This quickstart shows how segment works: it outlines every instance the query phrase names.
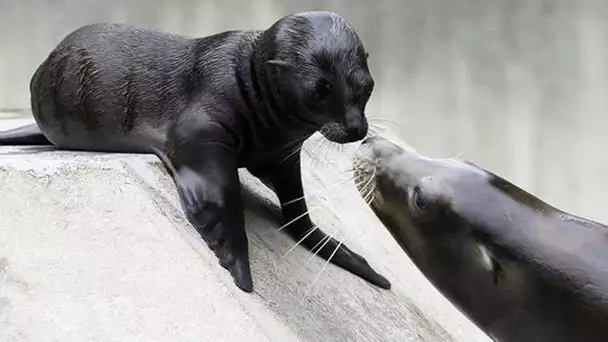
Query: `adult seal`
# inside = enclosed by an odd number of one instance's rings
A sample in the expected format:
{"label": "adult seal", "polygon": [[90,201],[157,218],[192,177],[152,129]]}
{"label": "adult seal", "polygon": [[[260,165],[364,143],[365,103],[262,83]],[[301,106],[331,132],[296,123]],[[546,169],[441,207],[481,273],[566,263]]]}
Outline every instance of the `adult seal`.
{"label": "adult seal", "polygon": [[[297,240],[307,235],[302,244],[310,250],[329,237],[311,223],[305,201],[291,201],[303,197],[299,152],[302,142],[317,130],[332,142],[345,143],[361,140],[369,132],[364,110],[375,85],[368,68],[366,51],[355,30],[340,15],[330,12],[305,12],[285,16],[265,30],[233,30],[195,39],[123,24],[101,23],[84,26],[67,35],[35,72],[31,81],[31,105],[36,124],[0,133],[0,144],[53,144],[57,149],[131,153],[156,153],[170,169],[186,215],[218,258],[220,264],[230,272],[237,287],[249,293],[253,289],[238,170],[243,167],[271,187],[280,199],[284,222],[294,222],[285,229]],[[373,270],[364,258],[331,239],[318,254],[326,260],[338,248],[331,262],[382,288],[390,288],[389,281]]]}
{"label": "adult seal", "polygon": [[403,148],[382,137],[364,139],[356,154],[354,165],[362,195],[373,193],[372,209],[418,268],[448,299],[491,337],[498,341],[605,341],[608,334],[608,226],[560,211],[504,179],[471,163],[452,159],[432,159]]}

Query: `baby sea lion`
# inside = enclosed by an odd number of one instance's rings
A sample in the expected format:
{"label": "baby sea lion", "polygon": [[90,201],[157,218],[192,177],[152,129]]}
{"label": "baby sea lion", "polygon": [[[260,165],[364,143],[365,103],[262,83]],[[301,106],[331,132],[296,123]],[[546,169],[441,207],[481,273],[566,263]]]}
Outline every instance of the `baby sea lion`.
{"label": "baby sea lion", "polygon": [[370,206],[402,248],[421,271],[445,296],[495,340],[519,342],[536,341],[606,341],[608,334],[608,226],[575,216],[555,208],[506,180],[471,163],[452,159],[433,159],[407,150],[381,137],[364,139],[356,154],[354,165],[361,193],[374,195]]}
{"label": "baby sea lion", "polygon": [[[364,110],[375,86],[367,62],[368,54],[353,27],[337,14],[329,12],[305,12],[285,16],[265,30],[234,30],[194,39],[125,24],[101,23],[86,25],[67,35],[34,73],[30,86],[32,111],[37,124],[0,133],[0,144],[53,144],[57,149],[87,151],[134,153],[156,153],[170,169],[187,217],[219,259],[219,263],[230,271],[236,285],[249,293],[253,288],[239,179],[237,169],[243,167],[273,189],[280,200],[285,223],[296,220],[285,229],[297,241],[313,229],[305,201],[291,201],[303,196],[299,152],[302,142],[318,130],[332,142],[345,143],[361,140],[369,132]],[[331,262],[383,288],[390,289],[389,281],[373,270],[364,258],[331,239],[318,254],[326,260],[338,248]],[[317,229],[301,243],[310,250],[328,235]]]}

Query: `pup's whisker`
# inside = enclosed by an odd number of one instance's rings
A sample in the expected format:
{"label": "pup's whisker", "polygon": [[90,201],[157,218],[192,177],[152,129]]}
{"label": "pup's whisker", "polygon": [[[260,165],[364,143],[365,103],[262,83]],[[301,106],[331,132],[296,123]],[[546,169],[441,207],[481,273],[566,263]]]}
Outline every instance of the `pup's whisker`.
{"label": "pup's whisker", "polygon": [[290,141],[286,143],[281,147],[276,150],[276,152],[282,152],[293,147],[302,144],[310,137],[306,135],[305,135],[294,138]]}
{"label": "pup's whisker", "polygon": [[293,219],[287,223],[286,223],[277,229],[277,232],[282,230],[291,224],[305,216],[320,208],[324,203],[321,202],[320,204],[310,209]]}
{"label": "pup's whisker", "polygon": [[[313,248],[314,252],[309,258],[307,261],[308,265],[318,254],[333,237],[337,232],[341,230],[341,229],[342,228],[338,227],[329,235],[327,235],[316,244]],[[322,244],[318,249],[314,250],[321,242],[323,242]]]}
{"label": "pup's whisker", "polygon": [[299,201],[308,197],[312,197],[329,190],[344,184],[355,179],[354,175],[353,177],[349,177],[348,179],[343,180],[336,184],[331,185],[320,190],[312,193],[306,194],[302,197],[296,198],[284,203],[284,205],[286,205]]}
{"label": "pup's whisker", "polygon": [[303,145],[299,145],[295,147],[293,151],[290,152],[287,156],[282,159],[279,163],[282,163],[289,159],[296,154],[300,153],[301,150]]}
{"label": "pup's whisker", "polygon": [[313,149],[311,149],[311,155],[314,155],[313,162],[312,160],[311,166],[314,167],[319,167],[319,163],[321,163],[320,158],[320,152],[327,140],[323,139],[319,139],[315,144]]}
{"label": "pup's whisker", "polygon": [[284,146],[277,150],[277,153],[281,153],[286,150],[290,150],[287,154],[287,156],[282,159],[279,163],[282,163],[289,159],[296,154],[300,152],[303,146],[303,145],[308,138],[308,136],[300,136],[285,144]]}
{"label": "pup's whisker", "polygon": [[342,237],[336,247],[332,253],[326,261],[317,275],[313,280],[311,284],[309,285],[307,290],[305,293],[304,297],[305,297],[309,294],[312,289],[312,288],[318,279],[332,259],[338,250],[339,250],[343,243],[345,239],[347,234],[343,233]]}
{"label": "pup's whisker", "polygon": [[310,146],[308,155],[311,157],[311,166],[315,166],[314,165],[319,162],[319,159],[317,151],[319,149],[319,145],[323,144],[324,137],[322,136],[318,138],[311,142],[311,146]]}
{"label": "pup's whisker", "polygon": [[284,254],[282,257],[283,258],[285,257],[291,252],[304,241],[304,240],[318,229],[318,227],[319,226],[315,225],[311,228],[310,228],[308,232],[293,246],[285,253]]}
{"label": "pup's whisker", "polygon": [[[321,202],[321,203],[313,207],[295,218],[288,222],[284,224],[280,227],[277,230],[277,232],[282,230],[291,224],[305,216],[317,210],[326,203]],[[295,201],[293,200],[290,202],[292,203]],[[296,201],[298,200],[297,198]]]}
{"label": "pup's whisker", "polygon": [[394,120],[390,119],[376,117],[372,117],[368,116],[367,118],[369,122],[370,121],[383,122],[395,124],[395,125],[399,126],[403,125],[403,124]]}

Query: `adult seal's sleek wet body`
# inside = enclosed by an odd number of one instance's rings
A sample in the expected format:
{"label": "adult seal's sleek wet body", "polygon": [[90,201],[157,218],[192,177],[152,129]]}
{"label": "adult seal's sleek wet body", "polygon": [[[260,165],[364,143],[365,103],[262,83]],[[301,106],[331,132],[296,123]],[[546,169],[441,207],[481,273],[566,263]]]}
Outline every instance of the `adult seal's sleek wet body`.
{"label": "adult seal's sleek wet body", "polygon": [[[304,201],[291,201],[303,196],[300,165],[299,147],[305,139],[318,130],[331,141],[343,143],[361,140],[369,128],[363,111],[375,85],[367,65],[367,53],[353,28],[339,15],[327,12],[309,12],[285,16],[266,30],[230,31],[196,39],[120,24],[94,24],[85,26],[68,35],[50,54],[35,73],[31,82],[31,105],[37,124],[0,133],[0,144],[32,144],[51,143],[61,149],[137,153],[155,152],[170,168],[187,216],[217,256],[221,265],[230,271],[237,286],[245,291],[252,291],[252,283],[242,201],[237,168],[244,167],[271,187],[279,197],[286,223],[300,217],[285,229],[297,240],[314,229]],[[390,283],[371,268],[365,259],[341,245],[331,262],[383,288],[390,288]],[[327,236],[318,228],[302,242],[309,250]],[[339,244],[332,238],[318,254],[326,260]]]}
{"label": "adult seal's sleek wet body", "polygon": [[492,337],[500,341],[606,341],[608,337],[608,227],[558,210],[507,181],[470,163],[451,159],[431,159],[406,150],[381,137],[365,139],[357,152],[354,166],[362,194],[375,193],[371,207],[400,245],[426,277],[449,299]]}

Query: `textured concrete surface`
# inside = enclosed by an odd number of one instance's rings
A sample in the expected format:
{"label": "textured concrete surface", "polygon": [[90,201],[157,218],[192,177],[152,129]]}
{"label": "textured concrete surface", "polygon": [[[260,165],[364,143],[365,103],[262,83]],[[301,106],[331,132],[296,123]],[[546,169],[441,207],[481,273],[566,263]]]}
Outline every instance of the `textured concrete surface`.
{"label": "textured concrete surface", "polygon": [[349,179],[349,155],[356,146],[332,148],[313,137],[304,149],[304,181],[313,220],[357,251],[393,282],[391,291],[380,290],[332,264],[323,269],[324,261],[298,246],[290,252],[294,242],[278,230],[276,197],[246,172],[241,173],[247,209],[247,223],[255,290],[250,295],[239,291],[226,271],[218,265],[216,259],[182,215],[173,183],[155,156],[119,154],[74,153],[38,148],[0,147],[0,337],[0,341],[347,341],[489,341],[486,337],[431,286],[406,256],[358,195],[351,180],[337,186],[340,179]]}

